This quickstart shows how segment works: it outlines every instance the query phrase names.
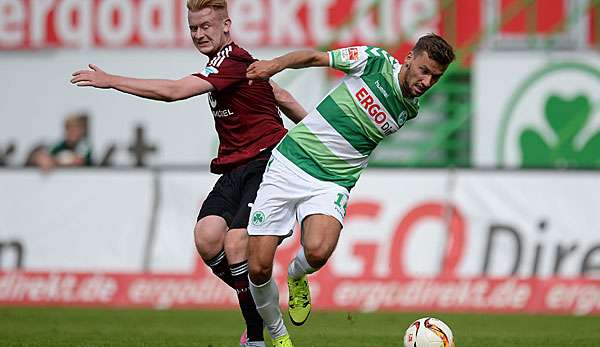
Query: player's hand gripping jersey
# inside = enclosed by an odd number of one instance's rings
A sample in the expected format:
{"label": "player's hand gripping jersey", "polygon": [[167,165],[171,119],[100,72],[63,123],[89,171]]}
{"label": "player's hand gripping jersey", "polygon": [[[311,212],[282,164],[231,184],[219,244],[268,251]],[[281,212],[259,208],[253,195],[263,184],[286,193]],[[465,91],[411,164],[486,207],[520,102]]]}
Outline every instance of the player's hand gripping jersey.
{"label": "player's hand gripping jersey", "polygon": [[401,64],[386,51],[376,47],[363,46],[339,49],[329,52],[330,66],[347,74],[337,86],[332,89],[313,111],[304,118],[302,122],[292,129],[278,146],[275,155],[282,155],[301,169],[319,180],[334,182],[346,188],[352,188],[367,165],[369,156],[383,138],[395,132],[408,120],[416,117],[419,107],[417,98],[407,98],[403,97],[398,79]]}

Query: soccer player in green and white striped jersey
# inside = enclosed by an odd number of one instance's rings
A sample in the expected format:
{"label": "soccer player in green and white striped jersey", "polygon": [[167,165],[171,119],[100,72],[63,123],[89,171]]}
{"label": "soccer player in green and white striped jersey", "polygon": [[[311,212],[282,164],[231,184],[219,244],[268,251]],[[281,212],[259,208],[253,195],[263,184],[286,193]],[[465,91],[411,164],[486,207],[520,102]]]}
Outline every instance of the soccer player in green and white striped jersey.
{"label": "soccer player in green and white striped jersey", "polygon": [[283,323],[278,302],[278,289],[271,277],[274,255],[279,239],[293,229],[296,220],[302,225],[302,248],[288,267],[289,313],[293,324],[300,325],[305,322],[311,310],[309,286],[305,275],[315,272],[326,263],[336,246],[342,227],[350,191],[367,165],[369,156],[383,138],[395,132],[407,121],[417,116],[419,106],[418,98],[438,81],[455,57],[452,47],[439,35],[429,34],[419,39],[402,64],[383,49],[369,46],[351,47],[325,52],[304,50],[292,52],[272,60],[255,62],[246,70],[249,79],[266,79],[287,68],[302,68],[316,66],[329,66],[347,74],[310,113],[288,133],[275,149],[252,208],[248,232],[250,238],[248,247],[250,287],[258,309],[273,339],[276,346],[292,346],[291,340]]}

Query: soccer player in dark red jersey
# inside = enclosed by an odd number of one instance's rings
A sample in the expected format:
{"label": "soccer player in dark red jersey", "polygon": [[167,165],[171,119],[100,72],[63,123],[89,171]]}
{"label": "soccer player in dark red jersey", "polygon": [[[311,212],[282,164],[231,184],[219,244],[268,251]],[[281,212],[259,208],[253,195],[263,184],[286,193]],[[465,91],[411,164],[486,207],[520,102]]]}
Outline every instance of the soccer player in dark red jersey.
{"label": "soccer player in dark red jersey", "polygon": [[246,230],[250,211],[249,205],[254,200],[272,149],[286,134],[277,106],[294,122],[300,121],[306,113],[290,94],[273,83],[258,81],[250,84],[246,78],[246,70],[255,59],[245,50],[235,44],[230,37],[231,20],[228,16],[226,0],[187,0],[188,20],[192,39],[197,49],[209,58],[207,66],[200,72],[177,80],[139,79],[109,74],[94,65],[89,65],[90,70],[83,70],[73,73],[71,83],[81,86],[90,86],[98,88],[110,88],[144,98],[171,102],[207,93],[220,143],[217,157],[211,163],[211,172],[222,174],[203,204],[194,231],[196,247],[201,257],[214,273],[237,292],[240,306],[247,328],[247,340],[243,335],[240,346],[264,346],[263,321],[258,313],[248,288],[247,243],[248,238]]}

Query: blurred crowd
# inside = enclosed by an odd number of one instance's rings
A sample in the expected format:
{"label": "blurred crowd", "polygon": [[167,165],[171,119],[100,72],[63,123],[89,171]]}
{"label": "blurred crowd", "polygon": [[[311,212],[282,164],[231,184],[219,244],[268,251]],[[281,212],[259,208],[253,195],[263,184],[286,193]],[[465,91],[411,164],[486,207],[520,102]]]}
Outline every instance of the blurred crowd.
{"label": "blurred crowd", "polygon": [[55,142],[49,145],[42,143],[36,145],[30,152],[24,165],[38,167],[46,172],[56,167],[77,167],[89,166],[93,165],[92,156],[92,151],[88,137],[89,117],[86,113],[74,113],[65,118],[64,123],[64,132],[62,137]]}

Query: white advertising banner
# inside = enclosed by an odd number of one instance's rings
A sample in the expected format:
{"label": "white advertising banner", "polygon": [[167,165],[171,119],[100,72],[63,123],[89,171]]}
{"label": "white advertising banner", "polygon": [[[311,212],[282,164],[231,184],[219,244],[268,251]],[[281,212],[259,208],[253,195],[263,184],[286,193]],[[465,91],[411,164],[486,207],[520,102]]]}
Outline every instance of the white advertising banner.
{"label": "white advertising banner", "polygon": [[175,172],[165,171],[161,176],[160,194],[156,230],[151,257],[150,268],[156,272],[185,273],[193,272],[200,263],[194,245],[194,229],[197,217],[203,202],[211,190],[218,177],[204,172],[191,171],[183,172]]}
{"label": "white advertising banner", "polygon": [[22,268],[30,270],[75,271],[141,271],[144,249],[149,228],[153,195],[151,172],[136,172],[72,170],[44,174],[36,170],[0,171],[0,243],[0,268],[13,268],[20,258]]}
{"label": "white advertising banner", "polygon": [[462,246],[462,260],[457,270],[459,276],[475,276],[533,278],[574,278],[583,277],[600,279],[600,195],[600,174],[580,172],[565,175],[554,172],[536,172],[502,173],[493,172],[460,172],[457,176],[452,202],[461,212],[465,219],[464,229],[466,234],[465,242]]}
{"label": "white advertising banner", "polygon": [[474,65],[474,91],[473,164],[482,167],[534,167],[597,166],[600,160],[600,55],[592,53],[541,53],[523,52],[500,53],[484,52],[477,55]]}
{"label": "white advertising banner", "polygon": [[409,276],[435,276],[439,274],[442,255],[446,239],[444,211],[447,197],[448,174],[438,171],[403,171],[369,170],[361,177],[357,187],[352,190],[346,219],[346,224],[330,267],[338,276],[361,277],[366,275],[378,277],[390,276],[394,271]]}
{"label": "white advertising banner", "polygon": [[[600,218],[596,212],[600,202],[600,178],[594,173],[459,171],[427,170],[367,170],[352,193],[339,245],[327,265],[309,278],[315,307],[329,309],[530,312],[600,314]],[[218,177],[205,172],[168,170],[164,171],[115,172],[87,174],[76,172],[59,172],[48,178],[33,172],[4,172],[2,176],[2,214],[0,258],[0,303],[19,304],[53,304],[176,307],[236,307],[234,294],[210,272],[194,250],[193,229],[199,208]],[[278,248],[273,275],[284,291],[287,264],[300,248],[298,230]],[[16,249],[14,240],[23,240],[27,254],[20,267],[7,260]],[[74,197],[59,194],[70,186]],[[45,206],[40,211],[30,206]]]}

